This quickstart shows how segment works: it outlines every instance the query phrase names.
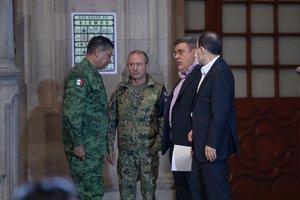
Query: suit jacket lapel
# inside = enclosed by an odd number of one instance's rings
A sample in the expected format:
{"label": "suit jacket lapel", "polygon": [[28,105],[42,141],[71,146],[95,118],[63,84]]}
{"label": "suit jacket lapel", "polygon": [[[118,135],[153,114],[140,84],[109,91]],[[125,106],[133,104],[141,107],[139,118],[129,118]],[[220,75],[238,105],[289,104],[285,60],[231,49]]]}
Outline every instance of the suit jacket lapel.
{"label": "suit jacket lapel", "polygon": [[200,68],[198,64],[197,66],[195,66],[193,70],[188,76],[184,82],[181,88],[177,98],[179,98],[183,93],[190,85],[193,80],[202,73],[199,70]]}
{"label": "suit jacket lapel", "polygon": [[[184,82],[180,90],[176,100],[174,104],[174,106],[175,106],[178,99],[188,87],[195,78],[200,75],[201,77],[200,66],[198,65],[196,65],[192,72],[188,76]],[[175,85],[170,95],[168,100],[170,100],[167,103],[167,110],[169,110],[173,96],[174,90],[181,80],[180,78]]]}
{"label": "suit jacket lapel", "polygon": [[168,101],[167,99],[166,106],[167,110],[169,110],[171,103],[174,93],[174,90],[180,81],[180,78],[176,83],[171,92],[169,96],[168,97]]}
{"label": "suit jacket lapel", "polygon": [[196,96],[195,100],[195,102],[198,97],[199,93],[201,89],[201,88],[205,86],[205,82],[209,79],[209,77],[213,72],[216,67],[222,60],[222,59],[220,56],[214,63],[208,72],[205,76],[201,84]]}

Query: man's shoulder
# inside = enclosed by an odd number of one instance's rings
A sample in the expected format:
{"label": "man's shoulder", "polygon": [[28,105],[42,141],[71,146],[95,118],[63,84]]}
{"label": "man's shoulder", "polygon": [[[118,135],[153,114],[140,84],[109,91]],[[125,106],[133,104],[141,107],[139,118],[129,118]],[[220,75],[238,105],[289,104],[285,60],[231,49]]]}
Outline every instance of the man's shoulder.
{"label": "man's shoulder", "polygon": [[148,85],[151,91],[155,93],[161,94],[163,92],[161,91],[166,91],[164,84],[160,82],[154,81],[152,84]]}
{"label": "man's shoulder", "polygon": [[65,82],[66,86],[71,87],[73,87],[75,85],[82,87],[88,86],[90,81],[89,80],[88,76],[88,72],[86,71],[84,66],[79,63],[80,64],[77,64],[70,70],[65,78]]}
{"label": "man's shoulder", "polygon": [[79,63],[80,64],[76,64],[68,73],[68,78],[76,77],[81,76],[86,76],[86,73],[87,71],[85,66]]}
{"label": "man's shoulder", "polygon": [[154,86],[161,89],[164,87],[164,84],[160,82],[154,82]]}
{"label": "man's shoulder", "polygon": [[155,80],[152,76],[153,75],[147,74],[147,85],[150,86],[152,85],[156,88],[161,88],[165,85],[163,83]]}

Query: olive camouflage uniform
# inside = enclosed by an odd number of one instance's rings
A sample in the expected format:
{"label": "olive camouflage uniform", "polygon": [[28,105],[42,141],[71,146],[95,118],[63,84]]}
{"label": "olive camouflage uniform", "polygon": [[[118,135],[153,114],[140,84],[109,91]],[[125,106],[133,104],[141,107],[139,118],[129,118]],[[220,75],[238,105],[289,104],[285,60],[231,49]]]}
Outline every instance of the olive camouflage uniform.
{"label": "olive camouflage uniform", "polygon": [[[107,140],[108,118],[108,108],[106,92],[101,76],[93,65],[85,58],[81,62],[73,67],[65,80],[64,109],[63,123],[64,127],[63,136],[64,148],[70,167],[71,174],[74,181],[79,187],[81,200],[100,200],[104,194],[104,190],[102,174],[103,164],[103,157],[107,152]],[[81,160],[73,154],[73,148],[80,145],[83,145],[85,150],[85,160]]]}
{"label": "olive camouflage uniform", "polygon": [[131,86],[131,81],[130,77],[117,85],[116,89],[112,95],[109,103],[110,113],[110,119],[108,135],[108,147],[110,151],[114,150],[115,135],[117,131],[117,137],[119,154],[117,167],[119,180],[119,185],[120,195],[122,200],[132,200],[136,198],[136,189],[137,181],[140,180],[143,199],[151,200],[155,198],[156,180],[158,176],[159,159],[158,152],[161,148],[161,135],[164,105],[167,94],[163,85],[155,82],[149,74],[147,74],[147,84],[138,89]]}

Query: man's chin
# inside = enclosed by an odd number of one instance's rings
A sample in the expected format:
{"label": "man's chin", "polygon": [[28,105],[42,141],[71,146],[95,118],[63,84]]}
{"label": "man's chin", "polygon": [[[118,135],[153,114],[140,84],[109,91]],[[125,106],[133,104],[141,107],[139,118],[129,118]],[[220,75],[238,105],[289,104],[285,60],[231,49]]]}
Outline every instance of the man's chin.
{"label": "man's chin", "polygon": [[178,71],[183,71],[185,68],[182,66],[178,66]]}
{"label": "man's chin", "polygon": [[98,66],[97,69],[100,70],[105,69],[107,67],[105,66]]}
{"label": "man's chin", "polygon": [[135,79],[138,79],[142,76],[135,74],[130,76]]}

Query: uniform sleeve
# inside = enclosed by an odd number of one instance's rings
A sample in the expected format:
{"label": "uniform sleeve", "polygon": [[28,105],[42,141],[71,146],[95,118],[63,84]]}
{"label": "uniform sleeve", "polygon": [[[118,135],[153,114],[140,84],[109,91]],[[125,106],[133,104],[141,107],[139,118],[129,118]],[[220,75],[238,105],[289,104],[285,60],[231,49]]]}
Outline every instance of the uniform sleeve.
{"label": "uniform sleeve", "polygon": [[109,121],[108,136],[108,151],[113,151],[114,149],[114,145],[116,133],[116,129],[118,125],[117,110],[117,90],[115,90],[112,94],[109,103]]}
{"label": "uniform sleeve", "polygon": [[154,145],[154,149],[159,150],[161,150],[162,134],[164,119],[163,117],[164,115],[165,104],[167,100],[168,96],[167,90],[166,89],[164,85],[163,85],[161,90],[159,98],[157,104],[157,124],[156,141]]}
{"label": "uniform sleeve", "polygon": [[160,118],[163,117],[164,113],[165,106],[168,96],[168,94],[166,89],[164,85],[163,84],[162,88],[159,98],[157,105],[158,118],[159,116]]}
{"label": "uniform sleeve", "polygon": [[71,78],[66,81],[64,99],[63,105],[64,117],[64,123],[65,129],[67,129],[73,144],[76,146],[83,144],[84,137],[83,128],[83,119],[85,111],[86,103],[87,88],[88,88],[87,80],[83,78]]}

